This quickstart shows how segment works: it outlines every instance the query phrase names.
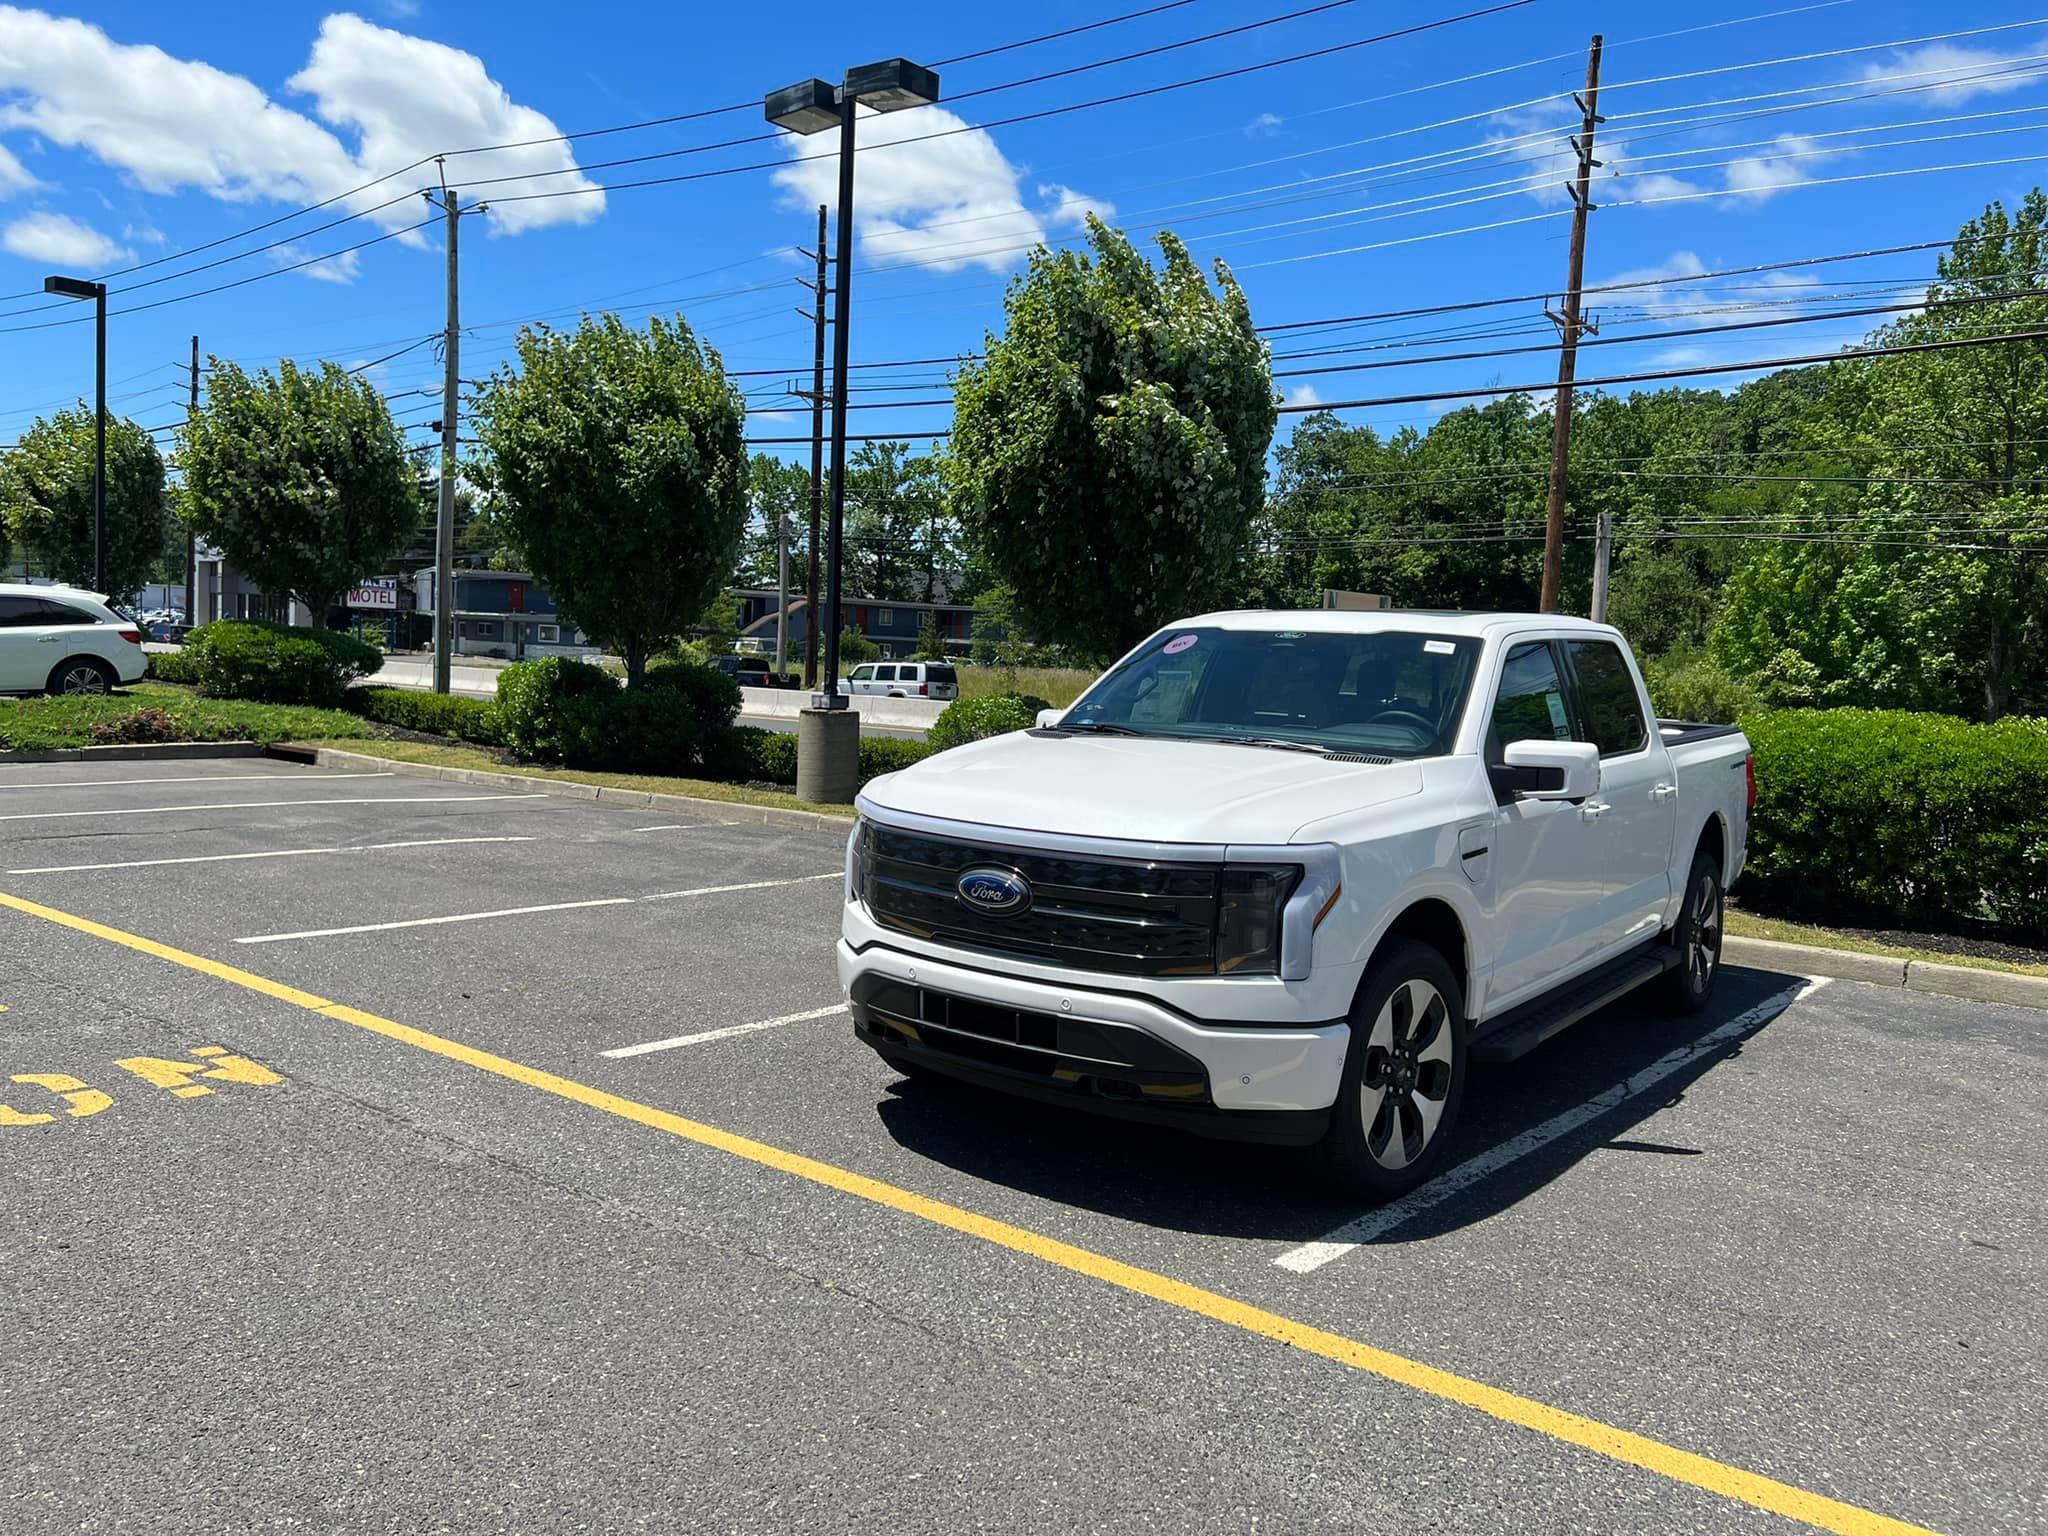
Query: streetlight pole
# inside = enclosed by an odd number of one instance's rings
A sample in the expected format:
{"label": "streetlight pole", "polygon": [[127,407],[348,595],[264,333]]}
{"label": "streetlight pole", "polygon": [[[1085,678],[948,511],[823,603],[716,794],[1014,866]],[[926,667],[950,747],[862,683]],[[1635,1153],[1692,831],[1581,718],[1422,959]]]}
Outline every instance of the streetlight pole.
{"label": "streetlight pole", "polygon": [[104,283],[50,275],[44,281],[45,292],[76,299],[92,299],[95,303],[96,365],[95,460],[93,505],[94,591],[107,596],[106,525],[106,303],[108,290]]}
{"label": "streetlight pole", "polygon": [[857,117],[861,105],[880,113],[931,104],[939,99],[939,76],[924,67],[898,57],[849,69],[838,88],[816,77],[769,93],[764,102],[766,120],[797,134],[810,135],[836,127],[839,135],[836,249],[837,273],[834,283],[833,390],[828,591],[824,612],[811,614],[812,625],[825,624],[825,686],[799,720],[798,796],[817,801],[850,801],[858,771],[858,723],[839,688],[839,643],[841,620],[851,278]]}

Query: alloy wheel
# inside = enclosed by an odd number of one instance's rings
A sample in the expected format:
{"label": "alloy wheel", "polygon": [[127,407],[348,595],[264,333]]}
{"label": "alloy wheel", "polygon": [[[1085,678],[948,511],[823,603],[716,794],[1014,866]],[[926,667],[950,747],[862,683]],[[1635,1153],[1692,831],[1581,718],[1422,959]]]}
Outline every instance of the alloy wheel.
{"label": "alloy wheel", "polygon": [[61,675],[57,692],[69,695],[101,695],[109,691],[105,676],[98,668],[87,664],[78,664],[65,669]]}
{"label": "alloy wheel", "polygon": [[1453,1080],[1452,1029],[1447,1002],[1429,981],[1413,978],[1397,985],[1374,1020],[1360,1082],[1361,1112],[1369,1155],[1383,1168],[1398,1171],[1420,1158],[1438,1129]]}
{"label": "alloy wheel", "polygon": [[1702,875],[1693,892],[1688,913],[1690,936],[1685,959],[1687,984],[1697,994],[1703,994],[1711,982],[1720,955],[1723,915],[1721,890],[1715,876],[1710,872]]}

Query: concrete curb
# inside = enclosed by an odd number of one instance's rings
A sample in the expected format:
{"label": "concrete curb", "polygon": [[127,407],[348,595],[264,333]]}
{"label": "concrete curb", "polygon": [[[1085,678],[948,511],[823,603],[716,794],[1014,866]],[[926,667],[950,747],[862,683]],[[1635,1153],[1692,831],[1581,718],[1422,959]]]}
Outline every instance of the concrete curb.
{"label": "concrete curb", "polygon": [[1808,945],[1730,936],[1724,940],[1723,961],[1738,965],[1846,979],[1939,995],[2048,1010],[2048,977],[1967,967]]}
{"label": "concrete curb", "polygon": [[133,761],[175,761],[211,758],[248,758],[265,755],[265,748],[256,743],[244,741],[203,742],[116,745],[32,751],[0,751],[0,765],[68,762]]}
{"label": "concrete curb", "polygon": [[271,756],[345,770],[379,770],[482,787],[515,790],[590,801],[605,805],[686,813],[730,824],[762,825],[827,835],[843,843],[852,829],[852,817],[701,798],[623,789],[581,782],[407,762],[333,748],[293,748],[282,746],[272,751]]}

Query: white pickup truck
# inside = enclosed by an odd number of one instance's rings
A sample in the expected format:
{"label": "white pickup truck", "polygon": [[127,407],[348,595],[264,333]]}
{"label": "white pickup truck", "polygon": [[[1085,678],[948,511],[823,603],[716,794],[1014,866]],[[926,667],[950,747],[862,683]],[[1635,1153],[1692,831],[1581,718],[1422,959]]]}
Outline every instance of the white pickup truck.
{"label": "white pickup truck", "polygon": [[1705,1007],[1719,970],[1723,892],[1741,871],[1755,786],[1749,745],[1737,729],[1656,720],[1630,650],[1614,628],[1553,615],[1316,612],[1217,612],[1160,629],[1111,668],[1070,709],[1043,713],[1036,728],[950,750],[866,786],[849,846],[838,968],[858,1035],[893,1065],[1212,1136],[1320,1146],[1341,1183],[1368,1199],[1394,1198],[1430,1176],[1455,1121],[1470,1061],[1513,1059],[1629,989],[1654,981],[1681,1010]]}

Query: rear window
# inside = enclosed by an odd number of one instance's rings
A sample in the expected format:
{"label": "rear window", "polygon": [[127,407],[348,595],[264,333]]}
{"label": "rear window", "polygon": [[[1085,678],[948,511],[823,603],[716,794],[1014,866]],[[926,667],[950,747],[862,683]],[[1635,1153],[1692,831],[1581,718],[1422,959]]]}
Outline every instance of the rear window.
{"label": "rear window", "polygon": [[931,665],[926,668],[927,678],[929,682],[952,685],[957,682],[955,669],[949,665]]}

